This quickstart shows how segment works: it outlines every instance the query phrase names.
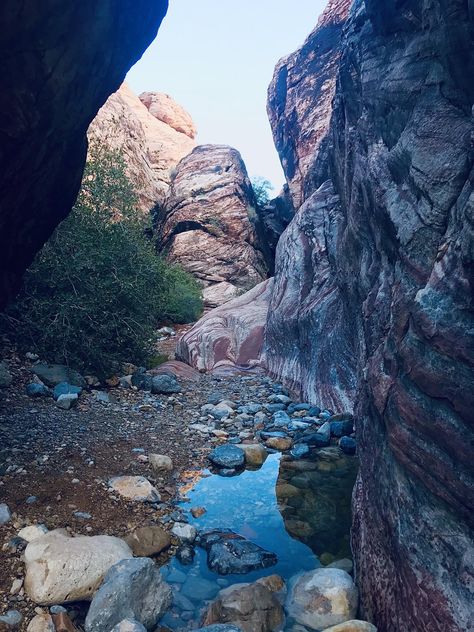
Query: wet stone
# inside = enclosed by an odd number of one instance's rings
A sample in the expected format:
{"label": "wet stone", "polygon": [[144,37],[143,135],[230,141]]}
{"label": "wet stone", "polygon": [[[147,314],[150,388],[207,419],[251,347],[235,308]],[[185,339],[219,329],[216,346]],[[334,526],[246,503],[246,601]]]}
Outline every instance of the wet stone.
{"label": "wet stone", "polygon": [[201,534],[197,542],[199,546],[205,549],[208,555],[208,565],[210,569],[222,575],[235,574],[244,574],[254,570],[262,569],[272,566],[277,563],[277,557],[274,553],[267,551],[256,544],[229,530],[214,530]]}
{"label": "wet stone", "polygon": [[217,446],[209,455],[209,459],[216,467],[229,469],[242,468],[245,463],[245,454],[242,449],[234,445],[225,444],[227,445]]}

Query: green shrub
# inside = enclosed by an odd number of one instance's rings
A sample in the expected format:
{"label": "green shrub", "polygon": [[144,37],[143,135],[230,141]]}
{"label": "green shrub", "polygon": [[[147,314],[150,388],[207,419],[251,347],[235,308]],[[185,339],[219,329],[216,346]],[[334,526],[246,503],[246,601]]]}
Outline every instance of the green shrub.
{"label": "green shrub", "polygon": [[258,206],[262,207],[266,205],[270,200],[270,194],[274,187],[271,182],[264,178],[259,176],[251,178],[252,187],[257,201]]}
{"label": "green shrub", "polygon": [[109,374],[125,361],[143,364],[152,352],[156,326],[160,322],[190,322],[198,317],[202,308],[201,293],[197,282],[185,271],[157,256],[153,244],[146,238],[144,220],[137,211],[135,191],[125,172],[125,165],[120,153],[95,147],[90,152],[78,201],[70,215],[60,225],[36,258],[25,277],[23,289],[15,304],[7,311],[6,319],[20,347],[35,351],[47,360],[69,364],[96,372],[101,376]]}

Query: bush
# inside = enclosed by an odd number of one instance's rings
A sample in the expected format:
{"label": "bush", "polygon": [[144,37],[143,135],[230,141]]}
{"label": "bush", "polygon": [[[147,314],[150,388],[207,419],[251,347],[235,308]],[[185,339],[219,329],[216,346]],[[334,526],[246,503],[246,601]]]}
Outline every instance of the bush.
{"label": "bush", "polygon": [[264,207],[270,200],[270,193],[274,188],[270,181],[262,177],[258,176],[251,179],[252,187],[259,207]]}
{"label": "bush", "polygon": [[6,315],[7,322],[14,327],[16,342],[23,348],[35,351],[48,360],[69,364],[96,372],[100,377],[109,374],[125,361],[143,364],[152,352],[156,326],[160,322],[190,322],[198,317],[202,308],[201,293],[197,282],[185,271],[157,256],[153,245],[145,236],[145,223],[136,210],[136,196],[132,185],[126,175],[124,162],[119,152],[96,148],[90,151],[78,200],[70,215],[63,221],[27,271],[22,292]]}

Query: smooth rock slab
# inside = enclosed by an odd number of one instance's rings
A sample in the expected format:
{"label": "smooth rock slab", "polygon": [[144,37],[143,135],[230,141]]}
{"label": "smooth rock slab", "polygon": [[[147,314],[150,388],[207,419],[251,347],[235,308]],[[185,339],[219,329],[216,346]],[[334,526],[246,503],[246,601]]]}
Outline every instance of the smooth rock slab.
{"label": "smooth rock slab", "polygon": [[331,568],[320,568],[298,575],[291,581],[286,603],[286,612],[299,623],[315,630],[322,630],[355,618],[357,612],[358,602],[358,591],[349,574],[342,570]]}
{"label": "smooth rock slab", "polygon": [[114,565],[108,572],[103,583],[94,596],[85,621],[85,632],[109,632],[116,625],[126,619],[131,619],[140,623],[147,629],[153,629],[161,617],[171,605],[172,597],[171,589],[162,578],[159,567],[149,558],[138,558],[124,560]]}
{"label": "smooth rock slab", "polygon": [[139,502],[158,502],[161,500],[161,496],[153,485],[145,477],[139,476],[121,476],[110,479],[109,483],[110,489],[118,493],[125,498]]}
{"label": "smooth rock slab", "polygon": [[231,469],[243,467],[245,462],[245,454],[241,448],[230,444],[225,444],[214,449],[209,455],[209,460],[218,467]]}
{"label": "smooth rock slab", "polygon": [[25,591],[32,600],[41,605],[52,605],[90,599],[99,586],[110,567],[121,560],[132,557],[132,552],[124,541],[115,537],[102,535],[90,537],[86,536],[70,537],[62,530],[54,530],[28,544],[24,554],[26,568]]}
{"label": "smooth rock slab", "polygon": [[225,529],[208,531],[200,535],[197,542],[199,546],[205,549],[208,555],[207,561],[209,568],[220,575],[237,574],[244,574],[248,572],[273,566],[277,563],[277,556],[230,530]]}

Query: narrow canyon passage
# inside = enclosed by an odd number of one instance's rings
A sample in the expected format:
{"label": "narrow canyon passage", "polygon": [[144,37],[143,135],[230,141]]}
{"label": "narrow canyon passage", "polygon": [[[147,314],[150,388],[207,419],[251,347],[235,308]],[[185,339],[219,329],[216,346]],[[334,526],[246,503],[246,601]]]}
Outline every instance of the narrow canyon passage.
{"label": "narrow canyon passage", "polygon": [[175,0],[4,1],[0,9],[0,341],[0,632],[470,632],[474,627],[474,465],[474,275],[474,15],[470,1],[460,0],[301,0],[289,11],[284,0],[185,3]]}

